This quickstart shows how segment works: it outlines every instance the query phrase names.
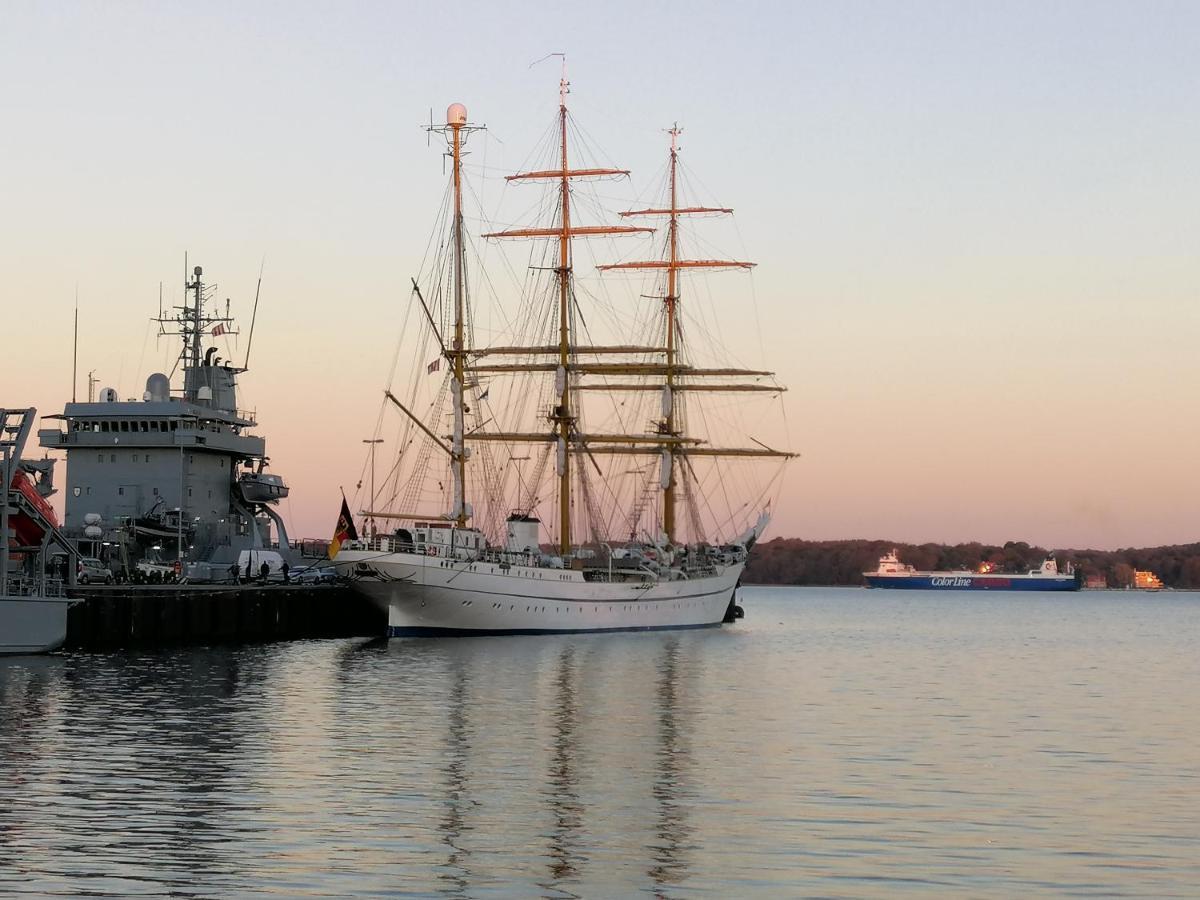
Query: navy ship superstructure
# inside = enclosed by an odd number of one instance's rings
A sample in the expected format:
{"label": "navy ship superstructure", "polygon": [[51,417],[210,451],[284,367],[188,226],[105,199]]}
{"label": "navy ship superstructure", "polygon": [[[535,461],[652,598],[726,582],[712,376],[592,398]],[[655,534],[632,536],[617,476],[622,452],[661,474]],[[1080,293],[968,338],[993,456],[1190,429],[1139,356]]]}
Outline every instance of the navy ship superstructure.
{"label": "navy ship superstructure", "polygon": [[[168,374],[150,374],[141,400],[120,399],[114,389],[104,388],[97,399],[67,403],[62,415],[43,417],[59,424],[38,431],[42,447],[66,452],[65,530],[88,556],[99,558],[120,578],[146,580],[230,581],[239,575],[259,575],[260,557],[270,559],[273,570],[290,555],[286,527],[272,505],[288,495],[283,478],[264,470],[268,462],[264,438],[252,433],[257,425],[254,413],[237,408],[237,377],[248,369],[217,356],[216,336],[236,334],[228,311],[210,314],[212,288],[202,282],[202,267],[196,266],[186,286],[186,301],[167,317],[159,313],[160,335],[179,336],[184,341],[176,369],[183,368],[183,389],[173,391]],[[245,572],[245,560],[254,559],[253,571]]]}

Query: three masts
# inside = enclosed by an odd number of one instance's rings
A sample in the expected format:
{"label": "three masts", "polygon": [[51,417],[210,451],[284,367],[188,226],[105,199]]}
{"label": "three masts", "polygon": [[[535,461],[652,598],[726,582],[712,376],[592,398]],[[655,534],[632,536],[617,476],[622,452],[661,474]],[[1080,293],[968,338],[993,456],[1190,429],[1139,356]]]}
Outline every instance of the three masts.
{"label": "three masts", "polygon": [[[792,455],[753,440],[756,446],[715,447],[688,433],[685,395],[695,392],[783,392],[768,371],[730,367],[705,369],[686,362],[679,316],[681,271],[701,269],[750,269],[754,263],[734,260],[685,258],[680,254],[679,221],[687,216],[731,214],[731,208],[681,205],[679,197],[678,127],[671,127],[667,204],[622,212],[621,218],[664,218],[667,231],[663,258],[609,263],[596,266],[601,271],[650,271],[665,276],[653,298],[662,301],[661,326],[650,343],[598,344],[578,340],[573,324],[574,284],[573,243],[580,238],[654,233],[655,228],[625,224],[582,225],[573,220],[572,183],[578,180],[629,176],[628,170],[606,167],[572,167],[568,142],[567,80],[560,81],[557,166],[506,176],[509,183],[541,182],[552,185],[557,200],[556,221],[545,226],[514,228],[484,233],[486,239],[543,239],[557,244],[554,274],[556,293],[557,342],[539,345],[470,347],[466,325],[468,319],[463,203],[463,150],[466,137],[479,128],[469,124],[463,104],[450,105],[444,132],[452,165],[452,338],[444,340],[415,280],[413,285],[450,370],[452,430],[447,443],[393,394],[386,395],[448,454],[451,470],[450,512],[443,515],[461,529],[469,526],[475,511],[467,498],[469,443],[552,444],[555,458],[558,554],[565,559],[578,544],[573,527],[573,463],[604,456],[658,457],[661,498],[661,535],[650,535],[671,546],[682,540],[678,523],[682,477],[694,459],[732,457],[785,460]],[[468,387],[480,379],[541,372],[554,374],[553,405],[545,416],[549,429],[521,431],[467,427]],[[661,394],[661,414],[646,432],[588,432],[580,429],[579,401],[586,392],[616,393],[655,391]],[[376,509],[373,497],[365,519],[429,519],[430,514]],[[520,357],[518,362],[496,363],[489,357]],[[730,383],[730,377],[758,379]]]}
{"label": "three masts", "polygon": [[[767,371],[693,364],[680,315],[682,272],[692,269],[749,269],[748,261],[685,258],[680,249],[679,223],[687,216],[729,214],[727,207],[687,206],[679,201],[677,128],[672,129],[667,201],[622,213],[622,217],[665,220],[667,231],[661,259],[605,262],[599,270],[653,273],[658,313],[608,311],[612,340],[596,339],[577,297],[575,249],[579,239],[655,233],[655,228],[631,224],[583,224],[576,183],[629,175],[627,169],[579,164],[570,154],[566,78],[562,78],[551,163],[507,177],[507,182],[548,184],[545,224],[486,231],[483,239],[549,241],[530,265],[530,286],[514,315],[500,314],[510,339],[480,347],[472,338],[474,319],[468,289],[463,167],[464,144],[476,130],[461,103],[449,106],[446,126],[431,129],[445,136],[452,168],[447,209],[449,231],[428,298],[414,278],[413,292],[439,353],[425,373],[448,370],[422,417],[419,377],[403,401],[389,387],[384,396],[407,416],[396,462],[363,511],[368,536],[341,544],[333,564],[352,585],[388,611],[389,634],[523,633],[711,626],[736,615],[735,591],[750,548],[766,526],[772,478],[751,494],[719,475],[705,486],[696,475],[695,462],[786,460],[792,455],[751,438],[751,446],[726,446],[690,426],[687,401],[692,394],[746,391],[778,395],[783,389]],[[545,543],[536,510],[550,503],[557,512]],[[711,501],[732,496],[727,516],[714,521]],[[433,483],[444,509],[424,510]],[[519,462],[537,458],[527,483]],[[397,521],[395,531],[378,533],[378,521]],[[532,455],[513,452],[521,446],[541,448]],[[647,428],[633,427],[642,414]],[[403,488],[399,472],[409,466]]]}

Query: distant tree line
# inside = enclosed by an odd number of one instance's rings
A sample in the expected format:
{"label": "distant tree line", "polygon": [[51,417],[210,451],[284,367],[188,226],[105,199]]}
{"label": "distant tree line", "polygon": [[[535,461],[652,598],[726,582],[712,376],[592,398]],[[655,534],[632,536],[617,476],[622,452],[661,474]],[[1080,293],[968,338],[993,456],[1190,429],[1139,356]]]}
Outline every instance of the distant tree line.
{"label": "distant tree line", "polygon": [[[749,584],[848,586],[864,584],[863,573],[875,570],[880,557],[895,548],[901,561],[921,570],[978,570],[986,562],[996,572],[1025,572],[1038,567],[1048,554],[1048,550],[1019,541],[997,546],[974,542],[952,545],[927,543],[918,545],[874,540],[809,541],[797,539],[777,538],[754,545],[742,582]],[[1134,569],[1153,571],[1167,588],[1200,589],[1200,543],[1149,548],[1131,548],[1112,551],[1090,550],[1063,550],[1053,552],[1062,572],[1069,563],[1086,578],[1102,575],[1110,588],[1121,588],[1132,584]]]}

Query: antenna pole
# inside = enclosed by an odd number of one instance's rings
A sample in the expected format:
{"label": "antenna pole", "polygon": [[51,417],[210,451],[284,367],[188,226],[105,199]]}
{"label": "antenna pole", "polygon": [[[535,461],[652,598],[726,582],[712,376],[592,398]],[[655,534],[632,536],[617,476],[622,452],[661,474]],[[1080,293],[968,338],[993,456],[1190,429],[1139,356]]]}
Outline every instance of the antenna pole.
{"label": "antenna pole", "polygon": [[263,269],[265,266],[265,256],[260,266],[260,272],[257,283],[251,323],[250,330],[248,338],[246,354],[243,369],[248,369],[251,348],[261,285]]}
{"label": "antenna pole", "polygon": [[72,372],[72,403],[76,403],[77,391],[77,373],[78,351],[78,320],[79,316],[78,295],[78,286],[76,286],[74,321],[73,371]]}

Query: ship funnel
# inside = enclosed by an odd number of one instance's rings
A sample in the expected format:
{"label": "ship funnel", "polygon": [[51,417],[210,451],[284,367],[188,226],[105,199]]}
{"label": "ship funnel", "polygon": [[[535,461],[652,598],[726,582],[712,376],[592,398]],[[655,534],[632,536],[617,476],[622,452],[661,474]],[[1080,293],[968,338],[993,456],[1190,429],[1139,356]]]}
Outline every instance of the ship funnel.
{"label": "ship funnel", "polygon": [[465,125],[467,122],[467,111],[465,106],[460,103],[452,103],[447,110],[447,124],[452,126],[457,125]]}

